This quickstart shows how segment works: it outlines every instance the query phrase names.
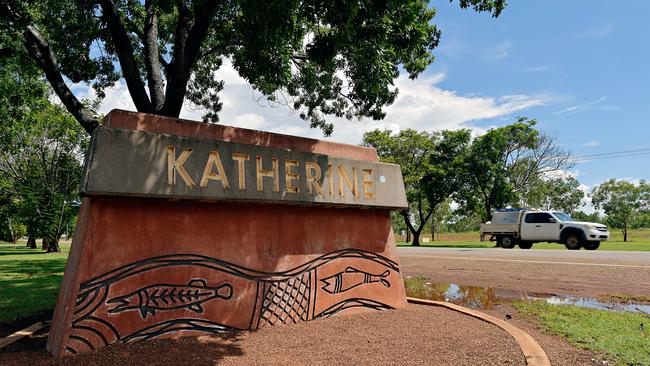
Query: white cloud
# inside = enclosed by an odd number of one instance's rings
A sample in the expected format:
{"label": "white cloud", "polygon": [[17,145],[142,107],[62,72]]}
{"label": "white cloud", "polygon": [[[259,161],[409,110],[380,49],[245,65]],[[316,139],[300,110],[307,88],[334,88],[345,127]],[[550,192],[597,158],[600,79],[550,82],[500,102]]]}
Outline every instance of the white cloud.
{"label": "white cloud", "polygon": [[569,171],[571,170],[557,170],[555,171],[545,172],[544,174],[544,178],[547,179],[555,179],[559,178],[563,179],[570,178],[575,178],[577,179],[580,174],[580,170]]}
{"label": "white cloud", "polygon": [[238,115],[233,118],[234,123],[240,127],[252,129],[256,129],[260,130],[265,128],[267,124],[266,118],[258,114],[254,113],[246,113],[244,114]]}
{"label": "white cloud", "polygon": [[494,53],[489,59],[489,60],[494,61],[502,60],[508,57],[512,44],[510,40],[507,40],[498,45],[494,48]]}
{"label": "white cloud", "polygon": [[539,65],[541,66],[537,66],[527,67],[522,70],[525,72],[534,73],[547,71],[551,69],[552,67],[549,65]]}
{"label": "white cloud", "polygon": [[604,110],[619,110],[619,108],[615,106],[607,105],[599,105],[607,100],[607,96],[604,96],[588,102],[571,106],[554,113],[557,114],[574,113],[583,110],[595,109]]}
{"label": "white cloud", "polygon": [[590,194],[592,189],[593,188],[585,184],[579,184],[578,189],[584,192],[584,196],[581,202],[581,208],[579,209],[588,214],[592,214],[592,213],[596,212],[592,202],[592,198]]}
{"label": "white cloud", "polygon": [[[106,114],[113,109],[136,110],[125,83],[123,80],[119,80],[113,87],[106,88],[105,91],[106,96],[103,100],[98,112],[101,114]],[[72,84],[71,89],[78,99],[95,99],[96,95],[94,89],[82,83],[75,84]]]}
{"label": "white cloud", "polygon": [[580,145],[580,146],[585,147],[595,147],[600,146],[600,145],[599,141],[595,140],[594,140],[587,142]]}
{"label": "white cloud", "polygon": [[[523,111],[529,108],[546,104],[552,98],[547,95],[506,95],[500,96],[460,95],[454,91],[443,89],[437,85],[446,78],[444,72],[413,80],[403,75],[395,81],[395,86],[399,88],[399,94],[395,103],[385,109],[387,113],[385,120],[377,121],[369,119],[349,121],[345,119],[328,118],[335,126],[331,140],[356,144],[361,142],[363,133],[375,129],[390,129],[396,132],[408,128],[419,130],[432,130],[470,128],[477,134],[483,133],[488,127],[479,128],[472,126],[472,122],[497,118],[510,118],[515,113]],[[286,106],[270,104],[243,79],[236,72],[230,62],[226,61],[215,77],[225,80],[224,90],[219,94],[224,107],[219,116],[222,124],[314,138],[323,138],[322,130],[310,128],[307,122],[300,119],[295,111]],[[106,90],[106,97],[101,105],[100,112],[105,113],[115,108],[135,110],[125,85],[122,80],[114,87]],[[186,102],[181,113],[182,118],[201,120],[201,111]],[[74,92],[80,97],[95,97],[92,89],[82,85],[74,85]]]}
{"label": "white cloud", "polygon": [[577,38],[596,38],[605,36],[609,34],[614,30],[614,26],[611,24],[606,24],[599,26],[589,30],[583,32],[577,35]]}

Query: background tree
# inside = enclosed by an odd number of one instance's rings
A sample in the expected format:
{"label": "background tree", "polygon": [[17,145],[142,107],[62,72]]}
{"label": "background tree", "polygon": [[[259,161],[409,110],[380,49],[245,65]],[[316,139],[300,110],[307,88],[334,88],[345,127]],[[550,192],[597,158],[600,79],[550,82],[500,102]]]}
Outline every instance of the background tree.
{"label": "background tree", "polygon": [[[328,134],[332,132],[332,124],[325,121],[324,116],[384,118],[384,108],[395,100],[398,91],[393,85],[401,67],[414,79],[435,59],[430,52],[439,44],[440,32],[432,21],[436,11],[424,0],[351,1],[227,0],[143,0],[47,0],[32,2],[17,0],[6,0],[0,3],[0,56],[25,51],[31,56],[67,109],[89,133],[97,126],[97,121],[66,84],[66,80],[91,84],[99,98],[103,98],[105,89],[123,77],[137,111],[177,117],[185,99],[205,110],[205,120],[216,121],[222,106],[218,94],[223,88],[223,81],[215,79],[215,72],[229,58],[237,72],[269,100],[284,103],[300,112],[301,117]],[[459,0],[460,7],[499,16],[505,5],[505,0]]]}
{"label": "background tree", "polygon": [[524,201],[526,206],[548,210],[555,210],[565,212],[572,215],[584,204],[582,202],[585,196],[585,192],[579,188],[580,184],[576,178],[572,177],[559,177],[548,179],[541,179],[535,184],[531,186]]}
{"label": "background tree", "polygon": [[583,211],[574,211],[571,216],[574,220],[578,221],[589,222],[603,222],[604,218],[596,211],[591,213],[587,213]]}
{"label": "background tree", "polygon": [[30,73],[22,67],[20,57],[15,55],[0,65],[0,198],[4,203],[1,210],[7,221],[17,224],[25,225],[30,239],[27,244],[35,248],[35,237],[44,238],[44,249],[51,251],[58,251],[58,240],[66,227],[65,223],[75,215],[76,208],[74,202],[78,200],[78,190],[85,147],[86,135],[75,120],[61,107],[51,104],[48,99],[49,91],[46,84],[37,77],[38,73]]}
{"label": "background tree", "polygon": [[390,130],[374,130],[364,134],[364,145],[374,147],[382,161],[395,163],[401,166],[409,209],[401,212],[402,217],[407,228],[413,237],[413,245],[418,247],[420,236],[426,225],[441,203],[445,202],[461,186],[461,181],[464,156],[471,137],[469,130],[451,131],[444,131],[435,133],[419,132],[411,129],[407,129],[393,135]]}
{"label": "background tree", "polygon": [[[446,130],[433,135],[436,141],[429,156],[429,162],[428,171],[422,179],[425,195],[428,202],[430,212],[435,213],[432,217],[432,228],[436,228],[435,222],[436,218],[441,219],[445,216],[445,211],[441,207],[443,203],[447,203],[447,207],[449,207],[451,197],[455,196],[463,185],[465,176],[465,162],[467,158],[467,151],[471,138],[471,134],[469,130],[450,131]],[[436,231],[432,230],[432,239]]]}
{"label": "background tree", "polygon": [[564,151],[557,147],[554,136],[546,135],[535,129],[536,121],[522,117],[512,124],[507,126],[490,130],[485,134],[475,139],[469,149],[466,161],[466,183],[460,196],[466,208],[479,211],[484,222],[488,220],[493,209],[507,206],[511,204],[519,205],[520,200],[542,176],[561,170],[568,169],[572,166],[569,153]]}
{"label": "background tree", "polygon": [[431,218],[431,241],[439,240],[439,236],[442,231],[446,231],[449,222],[452,216],[451,204],[452,200],[448,198],[448,199],[439,204],[434,211]]}
{"label": "background tree", "polygon": [[[20,151],[21,144],[14,143],[24,131],[32,115],[37,111],[47,107],[49,103],[47,99],[49,91],[46,84],[40,77],[40,72],[33,64],[28,55],[22,53],[0,52],[0,95],[0,154],[7,159],[13,159]],[[22,211],[20,205],[21,201],[17,191],[22,187],[15,186],[16,182],[12,180],[10,174],[0,174],[0,199],[2,203],[1,210],[6,236],[12,240],[16,240],[20,234],[24,235],[28,233],[16,232],[15,228],[20,227],[24,232],[26,218],[19,215]],[[0,33],[0,44],[4,45],[16,41],[13,39],[8,39]],[[30,236],[28,240],[28,246],[36,249],[36,241],[34,236]],[[13,164],[6,166],[13,169]]]}
{"label": "background tree", "polygon": [[632,224],[642,209],[647,210],[649,205],[648,198],[649,186],[644,180],[637,185],[623,180],[610,179],[594,188],[591,194],[593,206],[597,209],[603,209],[606,215],[606,221],[609,225],[622,230],[624,241],[628,240],[628,229]]}
{"label": "background tree", "polygon": [[413,236],[413,245],[418,247],[420,235],[433,211],[429,205],[422,178],[431,171],[430,158],[436,144],[436,136],[425,131],[420,132],[410,129],[394,134],[389,130],[376,130],[364,133],[363,145],[374,147],[382,161],[400,165],[403,177],[409,209],[400,212],[407,229]]}

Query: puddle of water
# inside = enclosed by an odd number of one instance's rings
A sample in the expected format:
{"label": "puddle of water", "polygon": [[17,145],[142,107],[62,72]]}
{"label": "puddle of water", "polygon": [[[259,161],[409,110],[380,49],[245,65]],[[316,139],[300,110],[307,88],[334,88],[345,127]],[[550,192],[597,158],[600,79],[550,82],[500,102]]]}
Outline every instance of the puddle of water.
{"label": "puddle of water", "polygon": [[406,277],[404,281],[407,296],[436,301],[445,301],[475,309],[491,309],[496,305],[506,302],[521,301],[544,301],[550,304],[559,305],[570,305],[600,310],[621,311],[650,314],[650,305],[646,304],[626,303],[621,303],[613,301],[602,301],[592,298],[539,293],[534,292],[475,286],[467,286],[450,283],[436,283],[425,277],[418,276],[414,277]]}

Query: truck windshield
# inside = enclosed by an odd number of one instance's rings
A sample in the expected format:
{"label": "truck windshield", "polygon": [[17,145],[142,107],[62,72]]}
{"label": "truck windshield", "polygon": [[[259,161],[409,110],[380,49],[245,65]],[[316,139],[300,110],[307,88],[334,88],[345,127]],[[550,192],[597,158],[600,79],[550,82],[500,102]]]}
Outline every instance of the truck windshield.
{"label": "truck windshield", "polygon": [[553,215],[561,221],[564,222],[573,221],[573,220],[568,214],[560,212],[553,212]]}

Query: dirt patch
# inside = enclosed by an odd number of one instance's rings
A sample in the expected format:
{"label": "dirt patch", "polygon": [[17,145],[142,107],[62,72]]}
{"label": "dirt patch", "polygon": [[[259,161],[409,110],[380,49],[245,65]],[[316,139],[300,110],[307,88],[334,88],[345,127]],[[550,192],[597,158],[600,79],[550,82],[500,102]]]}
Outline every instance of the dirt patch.
{"label": "dirt patch", "polygon": [[0,365],[108,365],[141,363],[145,357],[149,365],[181,364],[256,365],[330,365],[334,364],[411,365],[433,364],[442,365],[525,365],[525,360],[517,344],[506,332],[495,326],[450,310],[426,306],[410,305],[405,310],[337,316],[333,318],[287,326],[280,326],[265,328],[255,332],[241,332],[218,337],[212,336],[188,337],[175,340],[156,340],[128,345],[116,345],[103,350],[66,358],[60,361],[53,360],[44,350],[45,338],[41,336],[19,342],[0,354]]}

